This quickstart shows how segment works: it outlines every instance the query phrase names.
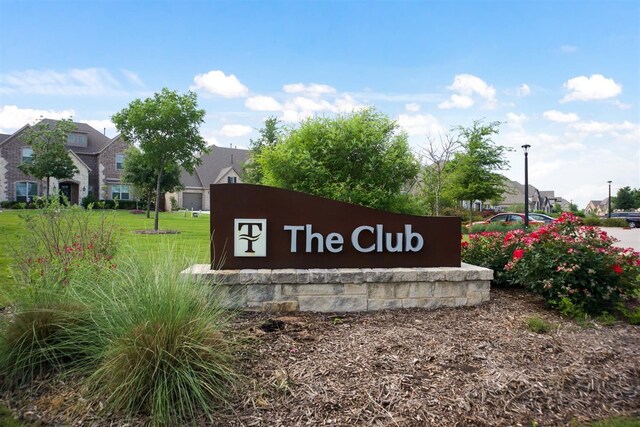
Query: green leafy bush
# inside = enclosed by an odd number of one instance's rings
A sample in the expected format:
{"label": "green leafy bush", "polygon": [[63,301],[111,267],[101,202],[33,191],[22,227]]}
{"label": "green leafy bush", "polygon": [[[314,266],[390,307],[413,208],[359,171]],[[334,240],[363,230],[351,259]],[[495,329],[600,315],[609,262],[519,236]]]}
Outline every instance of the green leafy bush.
{"label": "green leafy bush", "polygon": [[583,225],[588,226],[602,226],[604,221],[600,218],[596,216],[590,215],[584,217],[583,221]]}
{"label": "green leafy bush", "polygon": [[510,272],[505,271],[505,267],[510,260],[512,256],[513,251],[518,247],[519,241],[525,234],[523,230],[514,230],[509,233],[509,240],[505,239],[506,234],[499,232],[484,232],[477,234],[469,234],[469,241],[462,241],[462,259],[464,262],[488,268],[494,270],[494,275],[493,284],[502,286],[514,284],[510,276]]}
{"label": "green leafy bush", "polygon": [[602,226],[607,227],[615,227],[624,228],[629,227],[629,224],[625,219],[621,218],[606,218],[602,220]]}
{"label": "green leafy bush", "polygon": [[529,330],[535,333],[543,334],[548,332],[552,329],[552,325],[547,321],[539,317],[535,316],[527,319],[527,326]]}

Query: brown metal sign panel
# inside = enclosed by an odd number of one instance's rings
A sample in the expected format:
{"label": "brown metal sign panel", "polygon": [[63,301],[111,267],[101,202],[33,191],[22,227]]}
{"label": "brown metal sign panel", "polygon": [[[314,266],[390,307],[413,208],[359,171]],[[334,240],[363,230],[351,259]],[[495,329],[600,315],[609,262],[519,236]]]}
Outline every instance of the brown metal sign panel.
{"label": "brown metal sign panel", "polygon": [[231,269],[328,268],[454,267],[460,267],[461,218],[457,217],[426,217],[391,213],[293,191],[270,187],[246,184],[214,184],[210,186],[211,206],[211,256],[212,268]]}

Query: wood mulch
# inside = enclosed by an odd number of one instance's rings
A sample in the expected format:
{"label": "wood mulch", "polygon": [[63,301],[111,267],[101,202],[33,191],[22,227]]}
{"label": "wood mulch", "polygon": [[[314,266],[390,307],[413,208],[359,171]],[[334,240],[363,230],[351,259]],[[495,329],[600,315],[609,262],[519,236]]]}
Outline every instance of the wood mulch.
{"label": "wood mulch", "polygon": [[[238,355],[241,372],[246,378],[229,407],[221,410],[215,424],[222,426],[316,426],[320,425],[361,426],[481,426],[581,425],[588,421],[623,415],[640,417],[640,327],[626,324],[581,326],[545,308],[539,299],[521,291],[493,289],[490,302],[477,307],[440,309],[429,311],[420,309],[336,315],[304,313],[283,316],[260,313],[244,313],[233,322],[232,329],[249,337],[248,352]],[[2,396],[2,401],[21,415],[45,425],[124,425],[116,418],[97,415],[98,405],[83,401],[75,384],[56,383],[21,391],[21,395]],[[553,323],[553,331],[543,334],[530,332],[526,321],[534,315]],[[145,422],[141,419],[131,421],[130,426]]]}

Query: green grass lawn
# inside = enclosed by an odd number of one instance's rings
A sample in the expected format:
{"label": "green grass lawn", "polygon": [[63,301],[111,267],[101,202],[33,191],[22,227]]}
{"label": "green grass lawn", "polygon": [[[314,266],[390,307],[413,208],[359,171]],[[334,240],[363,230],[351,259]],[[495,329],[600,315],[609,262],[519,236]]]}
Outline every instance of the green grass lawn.
{"label": "green grass lawn", "polygon": [[[183,255],[195,262],[208,264],[210,255],[209,244],[209,215],[204,215],[194,218],[182,212],[172,213],[161,213],[159,225],[160,230],[177,230],[181,234],[148,235],[134,233],[135,230],[153,230],[153,218],[147,219],[145,215],[135,215],[126,210],[107,211],[107,214],[115,215],[114,222],[118,231],[118,236],[122,250],[153,254],[159,248],[171,248],[176,257],[182,257]],[[11,269],[13,248],[20,243],[21,236],[28,232],[20,216],[26,211],[16,210],[4,210],[0,215],[0,290],[13,284]],[[0,291],[0,307],[7,302],[2,299]],[[98,215],[101,211],[95,211],[94,215]],[[36,211],[28,211],[31,215]]]}

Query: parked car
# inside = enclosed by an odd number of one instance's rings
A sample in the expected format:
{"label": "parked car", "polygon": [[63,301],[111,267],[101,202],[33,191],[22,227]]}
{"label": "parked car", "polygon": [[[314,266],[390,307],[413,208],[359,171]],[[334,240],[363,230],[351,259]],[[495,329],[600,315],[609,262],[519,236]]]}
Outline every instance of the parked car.
{"label": "parked car", "polygon": [[557,219],[545,214],[535,213],[530,213],[529,217],[534,219],[537,221],[541,221],[547,224],[554,222]]}
{"label": "parked car", "polygon": [[[498,223],[506,226],[516,224],[524,224],[525,215],[521,213],[500,213],[486,220],[474,222],[470,225],[490,225],[488,224]],[[529,216],[529,224],[534,225],[540,225],[544,224],[544,221],[537,220],[533,218],[531,214]]]}
{"label": "parked car", "polygon": [[611,218],[621,218],[627,221],[630,228],[640,227],[640,212],[611,212]]}

